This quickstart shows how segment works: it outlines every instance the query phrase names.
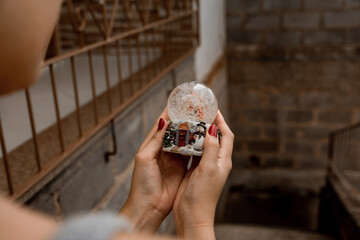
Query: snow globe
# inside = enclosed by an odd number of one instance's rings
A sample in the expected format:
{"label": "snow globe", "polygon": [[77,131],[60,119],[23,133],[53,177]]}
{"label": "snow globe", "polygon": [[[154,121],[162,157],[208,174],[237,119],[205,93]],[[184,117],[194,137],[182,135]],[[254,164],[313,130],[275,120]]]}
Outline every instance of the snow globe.
{"label": "snow globe", "polygon": [[[204,139],[205,139],[206,131],[211,125],[215,119],[218,109],[218,105],[216,97],[210,88],[203,84],[198,82],[187,82],[179,85],[172,91],[168,99],[167,108],[170,120],[167,128],[165,132],[162,150],[166,152],[172,152],[187,156],[202,156]],[[220,138],[220,132],[218,132],[219,140]]]}

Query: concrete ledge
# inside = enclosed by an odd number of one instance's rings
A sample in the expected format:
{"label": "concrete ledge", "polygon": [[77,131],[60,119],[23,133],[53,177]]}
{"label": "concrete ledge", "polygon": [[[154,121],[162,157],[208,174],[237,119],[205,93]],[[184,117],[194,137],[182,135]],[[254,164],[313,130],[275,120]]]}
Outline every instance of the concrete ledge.
{"label": "concrete ledge", "polygon": [[299,195],[306,194],[313,194],[318,195],[325,184],[325,170],[303,170],[281,169],[242,169],[234,169],[230,174],[228,182],[230,186],[236,187],[235,186],[250,190],[265,190],[270,189],[276,187],[281,191],[289,193],[295,193]]}
{"label": "concrete ledge", "polygon": [[291,239],[302,240],[333,240],[333,238],[328,236],[319,234],[315,232],[300,231],[294,230],[274,228],[269,228],[256,226],[242,225],[216,225],[215,227],[216,239],[219,240],[275,240],[287,240]]}
{"label": "concrete ledge", "polygon": [[325,181],[325,171],[311,170],[271,169],[254,169],[242,170],[234,169],[231,173],[227,183],[227,187],[224,192],[227,192],[227,200],[225,209],[223,219],[218,218],[218,222],[225,223],[251,224],[262,225],[270,227],[290,228],[316,231],[318,228],[319,206],[321,189],[324,185]]}

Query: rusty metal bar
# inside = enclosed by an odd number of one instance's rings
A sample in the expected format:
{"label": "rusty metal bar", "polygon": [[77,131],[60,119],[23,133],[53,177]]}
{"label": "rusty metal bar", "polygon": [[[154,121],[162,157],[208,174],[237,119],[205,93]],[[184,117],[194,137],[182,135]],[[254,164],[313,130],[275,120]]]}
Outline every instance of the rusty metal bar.
{"label": "rusty metal bar", "polygon": [[169,61],[172,61],[174,57],[173,48],[173,23],[169,23],[168,26],[169,24],[168,30],[169,28],[168,41],[168,47]]}
{"label": "rusty metal bar", "polygon": [[162,54],[160,46],[159,37],[157,31],[157,29],[154,29],[154,36],[153,34],[155,48],[153,49],[155,49],[155,53],[159,53],[158,54],[158,56],[156,56],[157,54],[155,54],[155,59],[156,61],[157,67],[157,69],[158,67],[157,72],[161,72],[162,67],[161,66],[161,60]]}
{"label": "rusty metal bar", "polygon": [[[187,42],[189,46],[187,47],[191,48],[193,45],[192,36],[192,32],[191,30],[187,30],[186,33],[187,33],[186,36],[186,42]],[[185,19],[188,20],[184,23],[187,23],[185,24],[191,26],[191,19]]]}
{"label": "rusty metal bar", "polygon": [[338,129],[331,132],[331,134],[337,134],[348,130],[352,130],[358,128],[360,128],[360,122],[355,124],[354,124]]}
{"label": "rusty metal bar", "polygon": [[151,60],[152,64],[153,74],[154,78],[156,76],[159,69],[158,70],[157,65],[155,61],[156,61],[156,45],[155,32],[153,28],[151,31],[150,29],[151,33],[151,48],[152,52],[151,50],[152,55]]}
{"label": "rusty metal bar", "polygon": [[[20,183],[15,189],[9,186],[9,190],[12,198],[16,198],[20,196],[56,167],[103,127],[110,122],[121,112],[158,82],[176,66],[194,53],[194,27],[189,35],[187,29],[195,24],[195,15],[200,11],[186,10],[179,14],[162,18],[156,15],[154,19],[161,19],[154,22],[141,27],[128,29],[124,32],[111,37],[112,32],[115,22],[115,15],[117,6],[113,6],[109,23],[107,16],[106,0],[103,1],[102,9],[90,4],[90,0],[85,0],[91,15],[95,18],[103,14],[103,23],[95,21],[105,39],[86,45],[83,37],[80,43],[80,49],[72,50],[61,55],[45,61],[45,66],[49,66],[59,136],[61,148],[61,153],[45,163],[41,164],[32,105],[30,92],[26,88],[26,95],[38,167],[39,171]],[[80,137],[71,143],[65,146],[62,128],[53,63],[64,60],[70,59],[76,109],[77,125]],[[77,81],[80,80],[77,75],[75,57],[83,53],[88,54],[89,66],[94,114],[96,125],[87,130],[82,128],[80,99],[79,85]],[[99,108],[97,100],[93,58],[92,54],[101,48],[103,56],[109,113],[100,119],[98,114]],[[112,102],[110,74],[108,51],[111,44],[115,45],[118,73],[120,100],[121,104],[116,105]],[[123,90],[124,84],[122,73],[119,40],[124,40],[122,47],[127,48],[129,64],[129,76],[128,81],[130,88],[130,95],[126,100]],[[2,129],[0,124],[0,137],[2,149],[5,157],[4,161],[8,161]],[[174,53],[174,59],[172,59],[172,37],[174,37],[174,46],[180,46],[181,53]],[[154,72],[154,77],[145,73],[141,70]],[[8,184],[12,184],[10,172],[10,167],[7,175],[10,180]],[[135,67],[136,55],[138,67],[137,72]],[[146,61],[146,67],[142,69],[143,61]],[[154,53],[152,61],[150,56],[150,52]],[[176,20],[182,25],[175,25]],[[116,5],[121,1],[114,0]],[[148,39],[152,33],[152,41]],[[141,41],[146,42],[142,47]],[[134,19],[130,18],[130,25]],[[149,78],[149,83],[144,79]],[[90,35],[90,41],[94,35]],[[175,27],[173,32],[173,23]],[[98,39],[98,35],[94,36]]]}
{"label": "rusty metal bar", "polygon": [[121,62],[121,58],[119,42],[118,40],[116,43],[116,52],[117,66],[118,78],[119,92],[120,102],[121,104],[124,100],[123,86],[122,77]]}
{"label": "rusty metal bar", "polygon": [[165,36],[166,38],[165,33],[165,25],[162,25],[160,29],[159,30],[161,40],[160,44],[161,54],[161,61],[162,59],[161,64],[164,66],[162,67],[166,67],[167,63],[167,58],[166,45],[165,41],[166,43]]}
{"label": "rusty metal bar", "polygon": [[156,53],[155,56],[156,61],[155,62],[157,65],[157,72],[161,72],[162,67],[161,64],[161,60],[160,62],[162,53],[161,51],[159,35],[156,28],[154,30],[154,37],[155,53]]}
{"label": "rusty metal bar", "polygon": [[107,40],[109,37],[109,31],[107,21],[106,3],[106,0],[103,0],[103,4],[102,9],[103,20],[104,30],[106,38]]}
{"label": "rusty metal bar", "polygon": [[350,132],[352,131],[347,131],[343,133],[344,135],[344,144],[342,156],[342,171],[344,171],[346,166],[345,165],[347,157],[347,155],[349,148],[349,144]]}
{"label": "rusty metal bar", "polygon": [[75,64],[74,59],[74,57],[71,57],[70,59],[71,63],[72,79],[74,89],[75,103],[76,107],[77,123],[78,124],[79,136],[82,137],[83,135],[83,133],[81,121],[80,107],[78,91],[77,81]]}
{"label": "rusty metal bar", "polygon": [[343,131],[340,135],[340,143],[339,150],[340,148],[339,157],[338,167],[341,171],[342,170],[341,165],[342,165],[343,157],[344,141],[344,133]]}
{"label": "rusty metal bar", "polygon": [[2,125],[1,118],[0,119],[0,141],[2,152],[2,156],[4,164],[5,172],[7,180],[8,187],[9,193],[10,195],[15,193],[13,184],[12,179],[9,162],[8,160],[8,156],[4,137]]}
{"label": "rusty metal bar", "polygon": [[139,84],[140,88],[142,87],[143,83],[143,74],[141,70],[142,66],[141,54],[141,50],[139,40],[139,33],[136,38],[137,57],[138,70]]}
{"label": "rusty metal bar", "polygon": [[[97,20],[97,18],[95,14],[94,15],[94,10],[89,0],[85,0],[87,8],[89,11],[99,31],[103,38],[105,39],[107,38],[106,33],[102,27],[101,26]],[[66,57],[68,58],[72,56],[77,55],[79,54],[75,54],[73,55]]]}
{"label": "rusty metal bar", "polygon": [[149,34],[147,30],[146,32],[144,32],[145,49],[145,61],[148,74],[147,77],[146,75],[147,81],[145,82],[149,82],[152,76],[152,67],[150,65],[150,60],[149,43]]}
{"label": "rusty metal bar", "polygon": [[183,13],[179,13],[178,15],[171,16],[165,19],[160,20],[138,28],[128,30],[128,31],[121,33],[106,40],[90,44],[80,49],[77,49],[49,59],[45,61],[44,66],[46,66],[62,60],[66,60],[67,59],[88,51],[91,50],[95,49],[114,42],[137,34],[154,28],[158,26],[160,26],[169,22],[172,22],[192,15],[194,11],[190,10]]}
{"label": "rusty metal bar", "polygon": [[172,86],[174,89],[177,85],[177,80],[176,75],[174,70],[172,70],[171,73],[171,78]]}
{"label": "rusty metal bar", "polygon": [[335,159],[334,164],[335,162],[336,167],[338,167],[341,155],[340,156],[341,144],[341,140],[340,136],[341,138],[340,133],[338,136],[337,134],[335,146],[336,146],[335,152],[336,156],[335,154]]}
{"label": "rusty metal bar", "polygon": [[354,187],[354,185],[350,182],[349,182],[347,177],[337,168],[336,167],[332,167],[332,171],[339,180],[339,181],[342,185],[343,188],[347,190],[347,191],[351,193],[350,196],[350,198],[354,199],[355,201],[360,202],[360,194],[358,190],[358,188]]}
{"label": "rusty metal bar", "polygon": [[107,33],[107,37],[110,37],[111,36],[114,25],[116,12],[118,8],[118,4],[119,0],[114,0],[113,7],[110,19],[110,22],[108,26]]}
{"label": "rusty metal bar", "polygon": [[159,53],[160,51],[159,61],[160,69],[164,69],[162,68],[166,67],[165,56],[164,41],[163,37],[164,37],[162,29],[163,27],[163,25],[156,29],[157,34]]}
{"label": "rusty metal bar", "polygon": [[328,155],[328,159],[331,161],[333,161],[334,153],[334,134],[330,133],[329,136],[329,142]]}
{"label": "rusty metal bar", "polygon": [[156,56],[156,48],[155,37],[155,33],[153,29],[151,30],[149,30],[149,31],[151,35],[151,47],[150,45],[151,53],[151,59],[153,72],[153,76],[156,76],[157,74],[158,68],[157,70],[157,65],[155,64]]}
{"label": "rusty metal bar", "polygon": [[[22,195],[26,192],[40,180],[59,165],[62,161],[64,159],[69,156],[83,144],[91,137],[95,134],[113,119],[121,112],[130,106],[131,103],[140,97],[164,77],[173,69],[194,53],[195,49],[196,48],[192,48],[181,56],[155,77],[152,82],[146,85],[141,89],[135,93],[122,104],[116,107],[112,113],[108,115],[100,121],[98,125],[84,133],[84,136],[68,146],[67,150],[50,161],[43,165],[43,171],[33,175],[29,178],[23,182],[17,187],[16,192],[13,191],[11,198],[15,199]],[[1,129],[0,131],[0,138],[1,136]]]}
{"label": "rusty metal bar", "polygon": [[[347,139],[347,145],[346,154],[345,152],[346,159],[349,159],[350,153],[351,145],[352,131],[348,131],[347,134],[348,132]],[[344,162],[344,168],[348,168],[346,169],[347,171],[349,166],[346,166],[346,162]]]}
{"label": "rusty metal bar", "polygon": [[133,74],[132,57],[131,44],[130,39],[127,39],[128,58],[129,75],[130,87],[130,93],[133,94],[134,92],[134,83]]}
{"label": "rusty metal bar", "polygon": [[111,94],[110,83],[109,70],[108,66],[107,51],[107,47],[105,46],[102,47],[104,63],[105,77],[107,93],[108,109],[110,114],[111,110],[112,112],[112,105]]}
{"label": "rusty metal bar", "polygon": [[84,32],[79,32],[79,43],[82,48],[85,44],[85,39]]}
{"label": "rusty metal bar", "polygon": [[29,115],[31,130],[33,138],[34,147],[35,151],[35,155],[37,166],[38,171],[41,171],[42,169],[40,157],[39,148],[37,138],[36,129],[33,112],[30,94],[28,87],[25,90],[25,93],[27,105]]}
{"label": "rusty metal bar", "polygon": [[158,26],[160,26],[169,22],[172,22],[192,15],[193,12],[194,11],[190,10],[183,13],[179,13],[178,15],[168,17],[168,18],[160,20],[138,28],[131,29],[125,32],[118,35],[112,37],[100,42],[92,43],[82,48],[71,51],[70,51],[59,56],[54,57],[49,59],[45,61],[44,66],[46,66],[62,60],[64,60],[86,52],[90,50],[92,50],[114,42],[131,36],[154,28]]}
{"label": "rusty metal bar", "polygon": [[[328,170],[328,174],[337,178],[343,188],[350,192],[350,197],[356,201],[360,201],[360,191],[356,187],[350,174],[352,174],[354,170],[360,170],[358,169],[353,169],[354,166],[348,165],[349,161],[354,160],[350,153],[351,148],[352,144],[352,138],[354,133],[360,129],[360,125],[359,123],[331,132],[329,136],[329,155]],[[358,135],[355,135],[356,139],[355,139],[357,146],[358,144],[357,142],[359,139]]]}
{"label": "rusty metal bar", "polygon": [[335,142],[336,148],[336,150],[335,155],[336,153],[334,164],[335,162],[336,167],[338,167],[341,155],[340,153],[341,151],[341,136],[339,133],[336,138],[336,144]]}
{"label": "rusty metal bar", "polygon": [[98,112],[97,99],[96,94],[96,90],[94,74],[93,64],[92,55],[92,50],[88,51],[89,67],[90,72],[91,88],[92,92],[93,104],[94,116],[95,122],[97,125],[99,121]]}
{"label": "rusty metal bar", "polygon": [[55,111],[57,120],[57,125],[59,137],[61,149],[61,152],[64,152],[65,150],[64,140],[62,132],[61,120],[59,108],[57,95],[56,86],[55,77],[52,64],[50,64],[49,67],[51,83],[53,95],[55,107]]}
{"label": "rusty metal bar", "polygon": [[165,68],[168,62],[169,62],[168,49],[168,36],[166,30],[167,32],[167,28],[166,25],[163,25],[162,28],[163,43],[162,41],[163,48],[163,52],[164,58],[163,56],[164,63]]}

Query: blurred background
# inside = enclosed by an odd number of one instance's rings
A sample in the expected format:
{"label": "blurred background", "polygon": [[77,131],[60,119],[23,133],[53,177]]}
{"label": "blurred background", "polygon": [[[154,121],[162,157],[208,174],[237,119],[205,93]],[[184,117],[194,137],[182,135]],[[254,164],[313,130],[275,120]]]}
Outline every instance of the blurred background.
{"label": "blurred background", "polygon": [[[113,0],[68,0],[63,2],[60,15],[48,49],[44,67],[38,81],[28,89],[0,98],[0,193],[31,207],[49,214],[60,220],[76,212],[107,210],[119,211],[128,196],[135,153],[166,104],[168,95],[177,84],[189,81],[200,81],[210,86],[217,96],[220,109],[235,134],[232,171],[219,202],[216,217],[217,239],[360,239],[360,124],[360,47],[360,0]],[[176,228],[170,215],[161,227],[160,232],[174,234]]]}

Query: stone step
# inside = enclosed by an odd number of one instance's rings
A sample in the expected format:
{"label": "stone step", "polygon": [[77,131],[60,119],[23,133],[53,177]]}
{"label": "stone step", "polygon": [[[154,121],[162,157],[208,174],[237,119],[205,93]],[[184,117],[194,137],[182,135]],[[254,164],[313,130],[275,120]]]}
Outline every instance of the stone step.
{"label": "stone step", "polygon": [[219,224],[215,226],[216,240],[334,240],[334,238],[314,232],[295,230],[276,228],[265,227],[259,226],[243,225],[227,224]]}

